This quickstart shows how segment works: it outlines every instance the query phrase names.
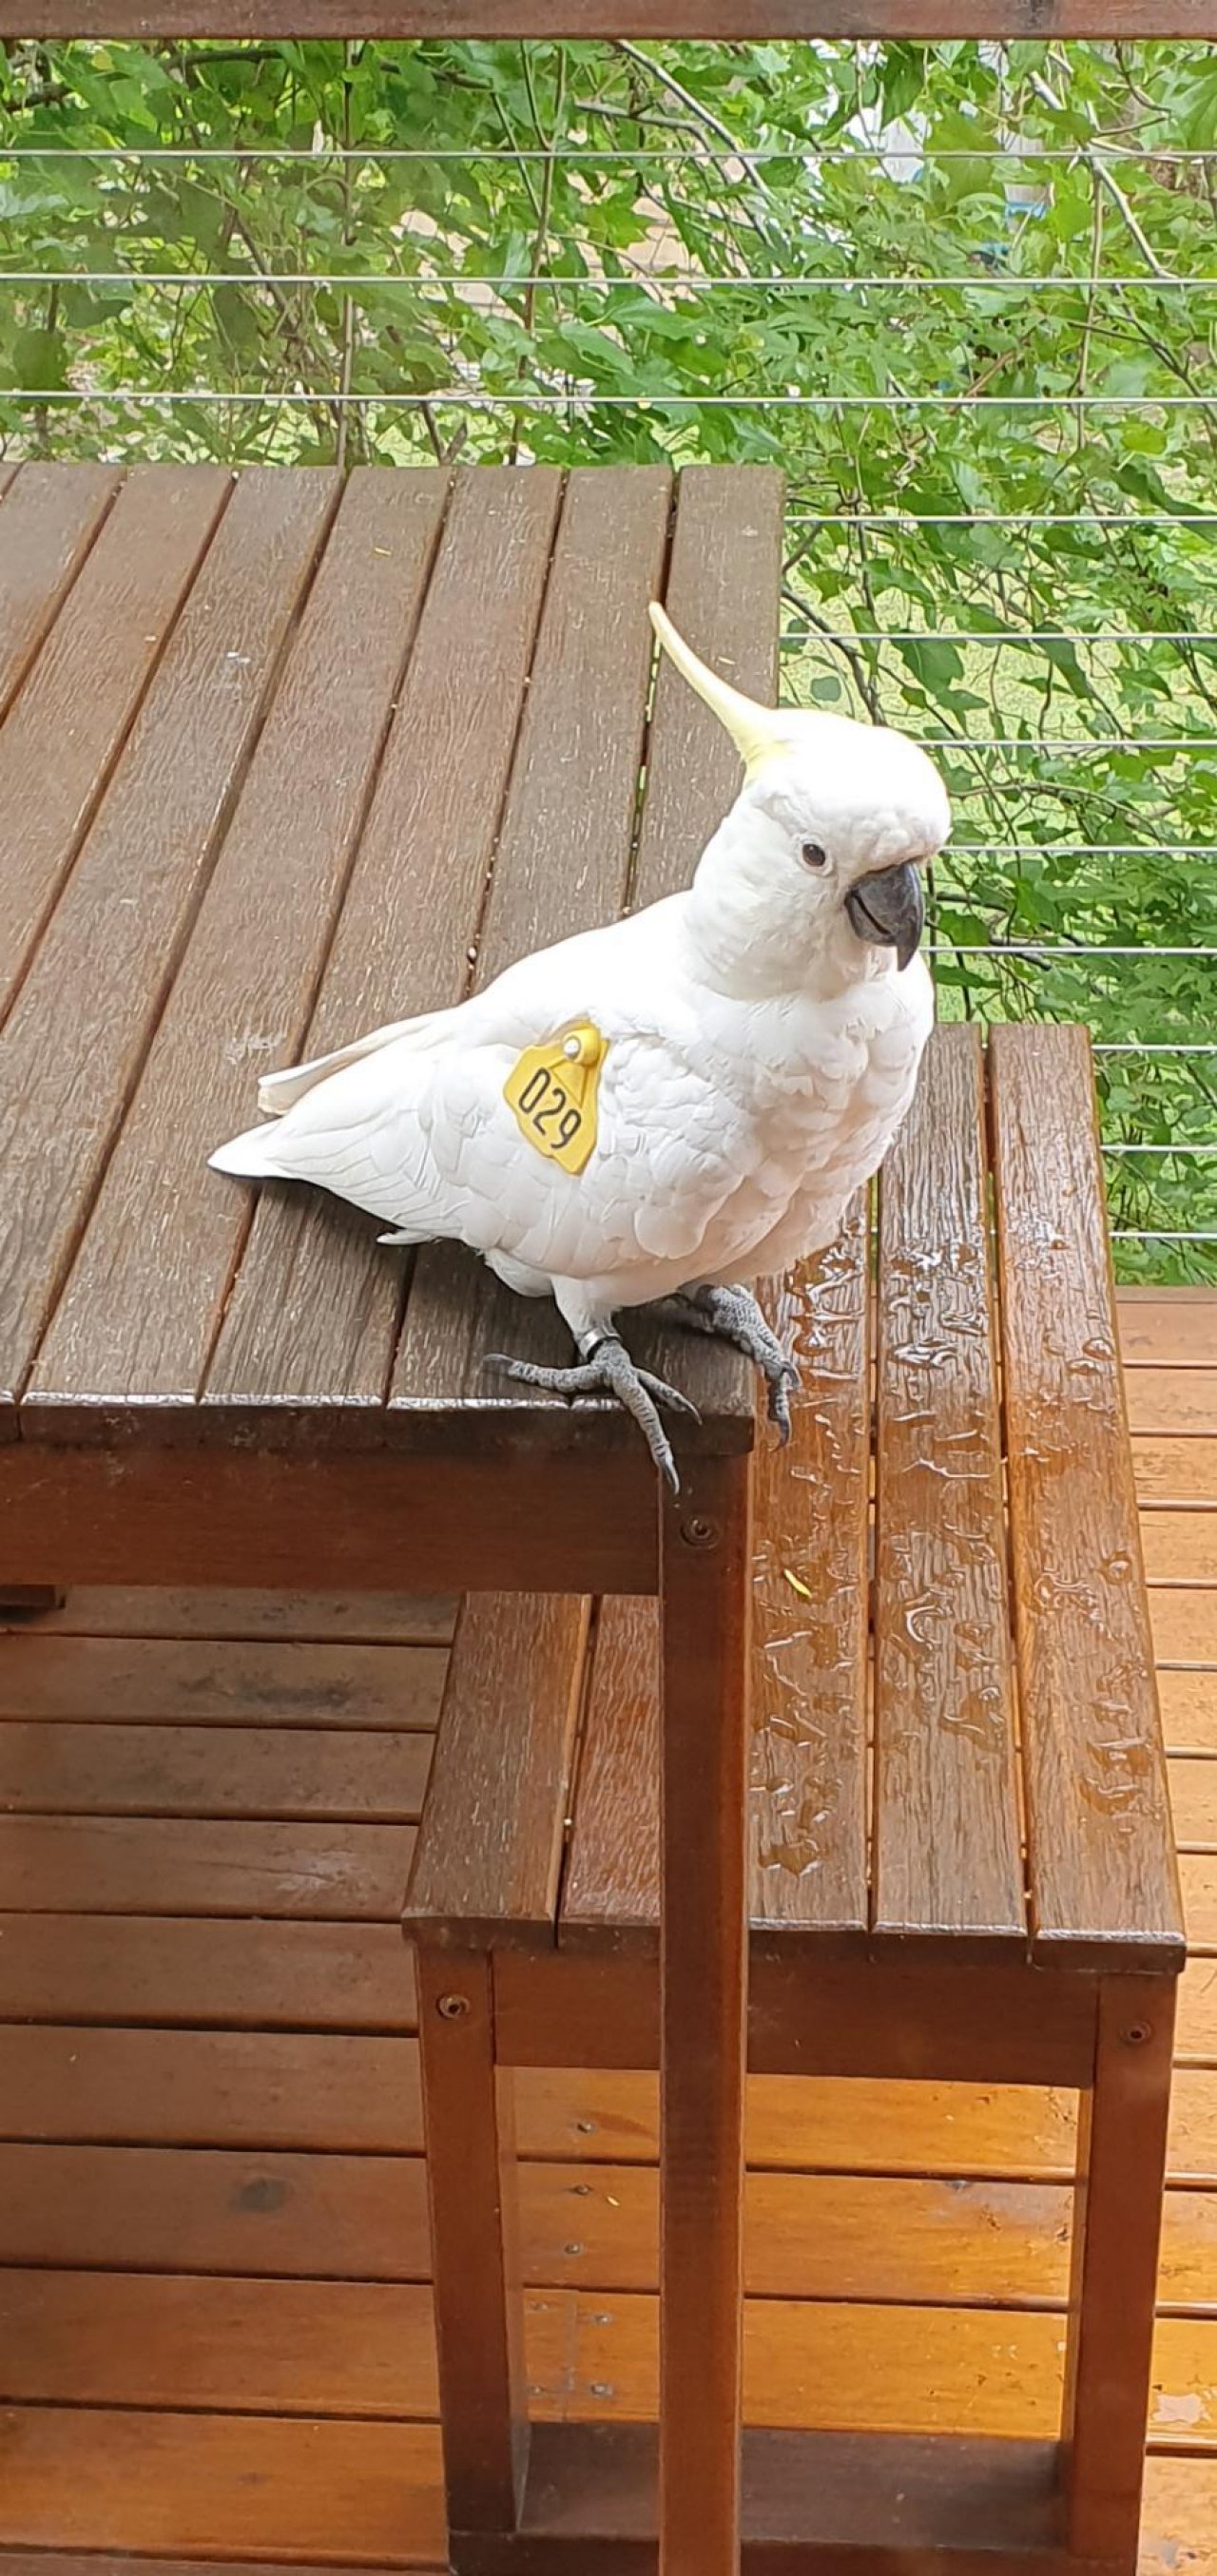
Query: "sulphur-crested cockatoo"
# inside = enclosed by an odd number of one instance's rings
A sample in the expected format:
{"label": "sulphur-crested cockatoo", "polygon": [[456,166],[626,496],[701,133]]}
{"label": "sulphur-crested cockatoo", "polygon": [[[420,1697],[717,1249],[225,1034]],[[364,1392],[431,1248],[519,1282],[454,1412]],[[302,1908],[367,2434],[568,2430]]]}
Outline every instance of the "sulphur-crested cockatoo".
{"label": "sulphur-crested cockatoo", "polygon": [[334,1054],[262,1082],[258,1103],[272,1118],[211,1158],[220,1172],[314,1182],[390,1222],[389,1244],[454,1239],[473,1249],[517,1292],[553,1296],[577,1343],[578,1364],[553,1371],[496,1356],[494,1364],[525,1382],[571,1395],[608,1390],[630,1409],[670,1482],[676,1473],[657,1405],[688,1409],[678,1392],[634,1366],[615,1328],[621,1310],[671,1301],[686,1323],[729,1339],[752,1357],[768,1380],[771,1416],[786,1437],[793,1370],[748,1286],[832,1241],[850,1196],[877,1168],[910,1103],[932,1016],[932,981],[917,953],[924,917],[921,873],[949,833],[948,799],[934,763],[908,738],[828,714],[761,708],[711,674],[655,607],[652,622],[672,659],[730,732],[747,770],[741,794],[703,853],[688,891],[523,959],[463,1004],[377,1030]]}

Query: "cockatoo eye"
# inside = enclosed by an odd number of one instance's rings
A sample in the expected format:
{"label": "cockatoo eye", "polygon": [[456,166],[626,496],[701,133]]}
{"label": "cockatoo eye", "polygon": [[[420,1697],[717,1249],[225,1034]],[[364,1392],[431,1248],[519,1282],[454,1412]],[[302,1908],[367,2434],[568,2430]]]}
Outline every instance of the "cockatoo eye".
{"label": "cockatoo eye", "polygon": [[823,847],[813,841],[804,841],[801,846],[801,857],[804,864],[813,871],[821,870],[827,866],[827,854]]}

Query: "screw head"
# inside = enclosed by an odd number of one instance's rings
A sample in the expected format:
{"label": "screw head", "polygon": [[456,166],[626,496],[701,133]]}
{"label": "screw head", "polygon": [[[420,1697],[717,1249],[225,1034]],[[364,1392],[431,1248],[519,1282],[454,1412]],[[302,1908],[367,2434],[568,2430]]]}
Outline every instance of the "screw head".
{"label": "screw head", "polygon": [[1129,2047],[1139,2047],[1148,2043],[1153,2034],[1151,2025],[1142,2021],[1132,2023],[1120,2031],[1120,2039],[1122,2044]]}
{"label": "screw head", "polygon": [[436,2010],[443,2019],[454,2021],[467,2016],[470,2010],[469,1998],[456,1993],[449,1993],[440,1997],[437,2002]]}
{"label": "screw head", "polygon": [[713,1549],[719,1542],[721,1534],[719,1526],[715,1521],[703,1516],[693,1516],[681,1524],[680,1534],[683,1544],[699,1550]]}

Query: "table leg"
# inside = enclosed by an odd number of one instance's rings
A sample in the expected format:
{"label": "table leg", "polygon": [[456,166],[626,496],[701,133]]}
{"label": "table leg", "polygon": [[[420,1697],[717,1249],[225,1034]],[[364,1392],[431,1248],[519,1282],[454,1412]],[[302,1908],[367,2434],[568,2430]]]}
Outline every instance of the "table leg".
{"label": "table leg", "polygon": [[750,1459],[700,1461],[688,1472],[681,1497],[664,1501],[661,1535],[662,1674],[660,2567],[662,2576],[735,2576],[738,2568],[742,2296],[743,2109],[746,2038],[745,1810],[751,1568]]}

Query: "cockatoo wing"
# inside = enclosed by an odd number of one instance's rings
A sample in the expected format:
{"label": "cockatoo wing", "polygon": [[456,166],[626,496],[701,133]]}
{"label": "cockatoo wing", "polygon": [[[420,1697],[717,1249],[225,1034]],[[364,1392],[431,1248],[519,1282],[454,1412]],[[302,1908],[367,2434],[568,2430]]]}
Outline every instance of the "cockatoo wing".
{"label": "cockatoo wing", "polygon": [[381,1027],[329,1054],[263,1078],[258,1088],[258,1105],[264,1116],[281,1116],[309,1091],[333,1074],[426,1025],[426,1020],[438,1015],[429,1014],[415,1021],[403,1021]]}

